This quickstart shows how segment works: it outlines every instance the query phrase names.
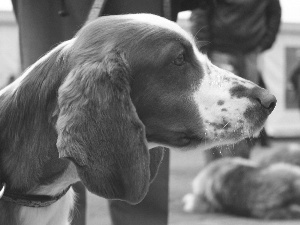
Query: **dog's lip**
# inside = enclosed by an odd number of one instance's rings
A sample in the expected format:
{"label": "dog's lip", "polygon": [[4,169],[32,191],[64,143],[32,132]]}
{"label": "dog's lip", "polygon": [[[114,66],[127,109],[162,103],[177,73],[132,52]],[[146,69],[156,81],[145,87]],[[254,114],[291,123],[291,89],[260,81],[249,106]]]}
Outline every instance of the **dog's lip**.
{"label": "dog's lip", "polygon": [[199,135],[186,135],[183,131],[181,136],[173,140],[168,140],[160,141],[153,138],[150,137],[152,136],[147,136],[147,141],[156,143],[163,147],[167,146],[177,148],[192,148],[198,146],[202,141],[203,143],[204,138]]}
{"label": "dog's lip", "polygon": [[145,192],[139,196],[137,197],[126,197],[123,199],[119,199],[122,200],[123,200],[130,204],[135,205],[140,203],[145,197],[148,191]]}
{"label": "dog's lip", "polygon": [[199,136],[195,135],[188,135],[186,136],[181,138],[180,140],[182,143],[182,144],[178,146],[180,147],[194,147],[200,144],[203,140],[204,139]]}

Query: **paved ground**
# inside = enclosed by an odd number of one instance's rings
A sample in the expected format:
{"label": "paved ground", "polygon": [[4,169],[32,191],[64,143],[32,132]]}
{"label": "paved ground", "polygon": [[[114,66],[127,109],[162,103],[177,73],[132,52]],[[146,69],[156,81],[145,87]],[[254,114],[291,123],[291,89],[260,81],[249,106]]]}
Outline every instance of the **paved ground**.
{"label": "paved ground", "polygon": [[[182,211],[182,205],[181,200],[184,195],[190,191],[190,183],[199,171],[201,167],[201,152],[195,152],[183,153],[177,152],[172,152],[171,156],[170,197],[170,209],[169,224],[172,225],[283,225],[300,225],[300,220],[296,221],[263,221],[252,219],[239,218],[226,215],[208,214],[202,215],[188,214]],[[107,209],[107,202],[104,200],[94,195],[89,194],[88,199],[88,225],[110,225],[110,221]],[[254,154],[262,154],[267,150],[265,149],[257,148]],[[275,142],[271,145],[274,147],[285,144],[287,142]]]}

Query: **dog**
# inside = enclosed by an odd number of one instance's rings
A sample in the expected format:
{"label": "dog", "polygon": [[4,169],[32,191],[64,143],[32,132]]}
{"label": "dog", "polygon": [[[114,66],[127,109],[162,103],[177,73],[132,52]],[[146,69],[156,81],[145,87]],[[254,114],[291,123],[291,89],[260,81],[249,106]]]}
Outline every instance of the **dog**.
{"label": "dog", "polygon": [[278,163],[285,163],[295,165],[299,167],[300,169],[300,144],[298,143],[290,143],[280,146],[276,147],[272,147],[268,150],[264,151],[261,155],[255,156],[257,157],[252,156],[253,159],[258,162],[258,163],[261,167],[265,167]]}
{"label": "dog", "polygon": [[0,206],[0,224],[67,224],[74,200],[71,184],[81,181],[90,192],[107,199],[118,199],[133,204],[140,202],[146,194],[150,183],[154,178],[163,155],[157,145],[179,150],[205,149],[219,144],[234,143],[260,130],[276,104],[276,98],[267,91],[252,83],[216,67],[202,54],[198,51],[194,39],[175,23],[155,15],[144,14],[104,16],[84,26],[71,40],[61,43],[25,71],[23,75],[0,92],[1,168],[0,180],[3,184]]}
{"label": "dog", "polygon": [[268,152],[255,161],[236,157],[232,158],[228,157],[217,160],[211,163],[200,172],[193,181],[192,186],[193,192],[184,196],[184,211],[188,212],[207,213],[217,212],[222,213],[227,213],[240,216],[269,220],[276,219],[300,219],[300,146],[293,145],[286,147],[282,147]]}

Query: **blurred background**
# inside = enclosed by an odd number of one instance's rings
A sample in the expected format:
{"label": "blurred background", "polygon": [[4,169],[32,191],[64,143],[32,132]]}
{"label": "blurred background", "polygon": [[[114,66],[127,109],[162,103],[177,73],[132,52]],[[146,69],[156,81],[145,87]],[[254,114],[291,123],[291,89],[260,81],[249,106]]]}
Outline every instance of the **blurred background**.
{"label": "blurred background", "polygon": [[[290,79],[291,74],[300,61],[300,0],[281,0],[282,14],[282,19],[279,33],[275,43],[271,49],[263,53],[259,59],[259,67],[261,71],[267,87],[277,98],[278,102],[276,108],[267,121],[266,129],[268,134],[272,138],[272,142],[277,146],[284,145],[288,142],[299,142],[300,132],[300,111],[297,103],[295,90],[292,87]],[[239,218],[234,218],[224,215],[192,215],[184,213],[182,209],[182,197],[191,190],[190,183],[200,170],[202,157],[200,152],[195,152],[187,154],[176,152],[172,152],[171,156],[170,181],[170,210],[169,223],[173,225],[192,224],[212,225],[217,224],[224,225],[228,224],[233,225],[262,224],[262,221],[252,220],[246,220]],[[3,87],[21,74],[18,38],[18,31],[10,0],[1,0],[0,5],[0,87]],[[106,225],[110,224],[110,220],[107,205],[107,201],[89,193],[88,196],[88,225],[94,225],[99,224]],[[178,22],[185,30],[189,31],[191,26],[190,21],[191,12],[186,11],[179,14]],[[265,222],[263,223],[275,225],[283,222]],[[299,222],[284,222],[284,224],[298,224]]]}

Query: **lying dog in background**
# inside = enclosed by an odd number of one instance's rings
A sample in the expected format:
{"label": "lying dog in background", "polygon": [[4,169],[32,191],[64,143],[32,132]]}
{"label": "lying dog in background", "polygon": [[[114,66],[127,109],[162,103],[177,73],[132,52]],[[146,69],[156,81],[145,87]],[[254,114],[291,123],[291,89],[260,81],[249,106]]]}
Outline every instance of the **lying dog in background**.
{"label": "lying dog in background", "polygon": [[278,148],[273,148],[264,152],[261,156],[256,157],[254,160],[258,162],[260,166],[265,167],[280,162],[299,166],[300,168],[300,144],[295,143],[291,143],[286,145],[277,147]]}
{"label": "lying dog in background", "polygon": [[211,163],[200,172],[194,180],[192,185],[193,193],[187,194],[184,198],[184,210],[187,212],[198,212],[202,213],[209,212],[223,212],[243,216],[265,219],[300,219],[300,146],[294,146],[279,148],[273,151],[271,150],[257,161],[253,161],[240,158],[223,158]]}
{"label": "lying dog in background", "polygon": [[0,92],[0,153],[1,167],[0,180],[3,184],[2,192],[3,196],[0,201],[0,224],[40,224],[68,224],[68,218],[73,205],[73,192],[69,186],[80,180],[91,192],[108,199],[119,199],[135,204],[141,201],[147,193],[150,182],[155,176],[163,153],[156,148],[149,151],[150,147],[161,146],[185,150],[192,149],[206,149],[219,144],[234,143],[259,131],[277,103],[275,97],[252,83],[214,66],[198,51],[193,39],[176,24],[160,17],[146,14],[114,16],[102,17],[84,26],[74,38],[59,45],[35,63],[19,78]]}

